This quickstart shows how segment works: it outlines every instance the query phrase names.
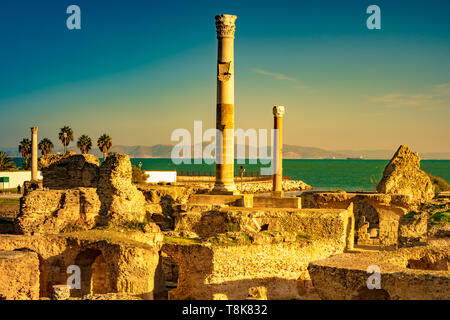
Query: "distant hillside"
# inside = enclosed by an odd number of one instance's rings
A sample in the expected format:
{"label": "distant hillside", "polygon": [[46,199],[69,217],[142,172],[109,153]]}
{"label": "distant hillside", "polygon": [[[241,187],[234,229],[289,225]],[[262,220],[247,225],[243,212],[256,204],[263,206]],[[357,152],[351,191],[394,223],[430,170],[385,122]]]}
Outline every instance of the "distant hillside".
{"label": "distant hillside", "polygon": [[[354,157],[358,158],[361,156],[365,159],[390,159],[396,150],[326,150],[321,148],[289,145],[283,145],[283,157],[286,159],[345,159],[348,157]],[[144,146],[140,145],[134,146],[117,145],[113,147],[111,151],[128,154],[132,158],[170,158],[173,145],[168,145],[159,144],[151,146]],[[437,152],[433,153],[419,153],[421,159],[435,159],[450,160],[450,152]],[[0,151],[4,151],[13,157],[22,157],[16,148],[0,148]],[[102,157],[102,153],[96,147],[89,152],[98,157]],[[64,152],[62,147],[57,147],[52,153]],[[72,146],[68,149],[78,153],[79,151],[76,147]],[[249,154],[249,149],[248,146],[245,147],[247,158]],[[258,154],[257,150],[252,149],[253,154]],[[190,154],[194,155],[193,149]]]}

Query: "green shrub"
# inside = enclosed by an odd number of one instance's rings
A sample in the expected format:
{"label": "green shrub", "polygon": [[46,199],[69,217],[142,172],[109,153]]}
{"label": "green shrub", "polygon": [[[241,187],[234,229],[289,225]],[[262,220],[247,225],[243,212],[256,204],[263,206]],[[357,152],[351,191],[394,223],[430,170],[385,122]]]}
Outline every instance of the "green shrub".
{"label": "green shrub", "polygon": [[434,187],[435,194],[439,194],[441,192],[446,191],[450,191],[450,184],[444,179],[443,178],[434,176],[428,173],[427,173],[430,178],[432,183]]}
{"label": "green shrub", "polygon": [[446,210],[448,211],[440,212],[436,213],[429,218],[431,219],[429,219],[432,224],[441,224],[450,223],[450,210]]}
{"label": "green shrub", "polygon": [[416,215],[421,213],[419,212],[412,211],[407,214],[402,217],[406,218],[411,219]]}

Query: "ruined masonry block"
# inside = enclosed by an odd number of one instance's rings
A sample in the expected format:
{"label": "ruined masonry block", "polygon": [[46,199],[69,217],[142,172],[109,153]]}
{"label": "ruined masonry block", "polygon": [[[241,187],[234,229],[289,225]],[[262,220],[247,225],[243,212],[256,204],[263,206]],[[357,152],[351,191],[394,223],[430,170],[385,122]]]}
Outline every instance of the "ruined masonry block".
{"label": "ruined masonry block", "polygon": [[37,254],[33,252],[19,251],[0,251],[0,300],[35,300],[39,299],[39,260]]}

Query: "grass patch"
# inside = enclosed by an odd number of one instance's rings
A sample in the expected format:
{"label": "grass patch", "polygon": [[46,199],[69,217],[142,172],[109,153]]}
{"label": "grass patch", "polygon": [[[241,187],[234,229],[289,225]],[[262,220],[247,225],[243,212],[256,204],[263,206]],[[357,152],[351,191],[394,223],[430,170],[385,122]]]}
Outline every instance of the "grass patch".
{"label": "grass patch", "polygon": [[129,231],[138,231],[145,232],[145,228],[148,223],[148,221],[142,221],[144,222],[138,221],[128,221],[124,223],[120,226]]}
{"label": "grass patch", "polygon": [[18,193],[17,188],[4,188],[6,189],[1,189],[0,192],[0,194],[5,193],[16,193],[16,194]]}
{"label": "grass patch", "polygon": [[450,223],[450,209],[448,210],[443,212],[439,212],[432,215],[429,220],[431,223],[432,224],[441,224]]}
{"label": "grass patch", "polygon": [[0,204],[20,204],[20,199],[0,199]]}
{"label": "grass patch", "polygon": [[412,211],[407,214],[402,217],[409,219],[411,219],[416,215],[421,213],[419,212]]}
{"label": "grass patch", "polygon": [[200,238],[188,238],[169,236],[165,235],[163,241],[163,243],[167,244],[182,245],[197,245],[202,243],[202,239]]}
{"label": "grass patch", "polygon": [[73,238],[81,240],[100,241],[107,241],[111,243],[116,244],[123,245],[129,247],[137,247],[146,249],[150,249],[154,247],[144,243],[131,239],[126,232],[121,232],[106,230],[96,230],[92,229],[92,230],[73,232],[61,233],[54,236],[69,238]]}
{"label": "grass patch", "polygon": [[226,227],[227,228],[227,232],[236,232],[240,231],[240,225],[237,223],[228,223]]}

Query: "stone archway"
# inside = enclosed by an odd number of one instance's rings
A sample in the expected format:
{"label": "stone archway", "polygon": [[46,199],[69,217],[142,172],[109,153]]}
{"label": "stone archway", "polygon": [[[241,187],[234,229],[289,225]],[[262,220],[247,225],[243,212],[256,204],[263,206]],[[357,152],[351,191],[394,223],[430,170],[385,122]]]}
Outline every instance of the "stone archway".
{"label": "stone archway", "polygon": [[110,271],[101,251],[94,249],[86,249],[78,254],[75,260],[75,265],[79,266],[81,271],[81,288],[77,295],[82,296],[90,294],[102,294],[111,292],[111,276]]}

